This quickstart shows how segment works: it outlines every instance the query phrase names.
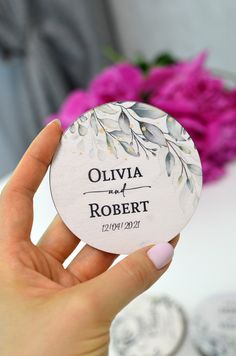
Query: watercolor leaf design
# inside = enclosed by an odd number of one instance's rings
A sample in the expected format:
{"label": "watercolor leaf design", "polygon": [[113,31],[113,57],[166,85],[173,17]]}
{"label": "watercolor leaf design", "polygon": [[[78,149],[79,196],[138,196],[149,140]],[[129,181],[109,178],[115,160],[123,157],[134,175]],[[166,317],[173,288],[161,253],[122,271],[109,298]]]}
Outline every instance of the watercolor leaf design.
{"label": "watercolor leaf design", "polygon": [[[107,111],[105,105],[98,109],[98,112],[103,112],[103,117],[98,116],[95,108],[91,114],[90,126],[96,137],[103,132],[106,138],[106,144],[109,151],[118,159],[118,148],[121,147],[128,154],[134,157],[139,157],[142,151],[148,160],[150,155],[155,156],[163,151],[165,153],[163,157],[165,165],[165,169],[168,177],[175,177],[177,173],[178,177],[175,182],[180,188],[180,206],[185,209],[186,198],[190,193],[192,196],[193,204],[197,204],[198,200],[198,188],[200,183],[199,179],[202,175],[201,167],[189,160],[196,149],[194,145],[189,144],[190,137],[184,128],[173,118],[165,114],[161,118],[166,127],[150,123],[150,119],[155,119],[160,118],[160,114],[145,104],[131,102],[128,107],[121,103],[110,103]],[[86,134],[86,128],[78,123],[82,135]],[[147,123],[145,118],[149,120]],[[181,170],[178,173],[177,169]],[[175,175],[173,173],[175,169]]]}
{"label": "watercolor leaf design", "polygon": [[182,129],[181,125],[178,124],[176,120],[169,116],[168,116],[166,121],[167,127],[168,130],[171,136],[177,140],[181,141],[185,139],[183,137],[182,134]]}
{"label": "watercolor leaf design", "polygon": [[99,111],[100,111],[106,114],[112,114],[116,113],[116,112],[113,107],[114,106],[108,105],[110,104],[106,104],[104,105],[103,105],[99,107]]}
{"label": "watercolor leaf design", "polygon": [[106,128],[111,129],[117,129],[118,127],[117,121],[113,120],[114,119],[105,118],[103,119],[99,119],[99,120]]}
{"label": "watercolor leaf design", "polygon": [[186,181],[186,184],[191,193],[193,193],[194,189],[193,179],[190,177],[188,177]]}
{"label": "watercolor leaf design", "polygon": [[135,151],[134,147],[130,144],[124,141],[120,141],[120,143],[124,150],[129,154],[133,156],[139,156],[139,153]]}
{"label": "watercolor leaf design", "polygon": [[127,115],[122,111],[119,117],[118,121],[120,129],[125,133],[129,134],[131,129],[130,128],[130,121]]}
{"label": "watercolor leaf design", "polygon": [[108,134],[106,132],[106,140],[109,152],[111,152],[117,159],[118,157],[117,152],[114,142],[113,138]]}
{"label": "watercolor leaf design", "polygon": [[136,103],[132,106],[131,110],[133,110],[139,117],[143,118],[147,118],[156,119],[160,118],[157,114],[157,112],[151,108],[151,107],[146,104],[139,103]]}
{"label": "watercolor leaf design", "polygon": [[183,152],[187,154],[191,154],[192,152],[192,150],[190,148],[183,144],[178,144],[179,149]]}
{"label": "watercolor leaf design", "polygon": [[76,131],[76,127],[75,122],[71,124],[69,128],[69,130],[73,135]]}
{"label": "watercolor leaf design", "polygon": [[140,128],[145,138],[149,141],[157,144],[160,146],[167,146],[166,140],[164,136],[162,131],[156,126],[155,125],[144,122],[139,122]]}
{"label": "watercolor leaf design", "polygon": [[88,131],[87,127],[82,125],[78,123],[78,131],[81,136],[85,136],[86,135]]}
{"label": "watercolor leaf design", "polygon": [[84,122],[88,120],[88,117],[84,115],[80,116],[79,120],[82,122]]}
{"label": "watercolor leaf design", "polygon": [[174,165],[175,165],[175,158],[173,154],[169,151],[166,156],[165,161],[167,174],[170,178]]}
{"label": "watercolor leaf design", "polygon": [[113,137],[114,137],[120,141],[130,140],[128,139],[130,139],[130,135],[126,134],[124,131],[118,130],[113,130],[115,131],[110,131],[110,133],[112,136]]}
{"label": "watercolor leaf design", "polygon": [[97,122],[95,118],[94,113],[92,113],[90,119],[90,124],[92,128],[95,133],[96,136],[98,136],[98,127]]}
{"label": "watercolor leaf design", "polygon": [[200,167],[194,164],[187,164],[188,167],[190,171],[191,172],[196,175],[199,176],[203,175],[202,174],[202,172],[200,168]]}

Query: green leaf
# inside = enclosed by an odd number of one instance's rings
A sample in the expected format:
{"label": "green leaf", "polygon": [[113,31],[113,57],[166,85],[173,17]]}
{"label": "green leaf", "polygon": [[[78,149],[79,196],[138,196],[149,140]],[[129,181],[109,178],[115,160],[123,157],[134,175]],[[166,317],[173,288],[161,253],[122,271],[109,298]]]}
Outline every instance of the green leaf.
{"label": "green leaf", "polygon": [[181,140],[180,141],[184,140],[183,136],[182,135],[182,126],[173,118],[169,116],[168,116],[166,121],[167,127],[168,130],[171,136],[177,140]]}
{"label": "green leaf", "polygon": [[85,136],[86,135],[88,131],[87,127],[84,126],[80,124],[78,124],[78,131],[81,136]]}
{"label": "green leaf", "polygon": [[104,126],[109,129],[117,129],[118,127],[118,122],[114,120],[106,118],[104,119],[99,119]]}
{"label": "green leaf", "polygon": [[84,115],[83,115],[79,117],[79,119],[82,123],[83,122],[87,121],[88,117]]}
{"label": "green leaf", "polygon": [[192,150],[188,147],[186,145],[182,145],[180,144],[177,146],[181,149],[180,150],[187,154],[191,154]]}
{"label": "green leaf", "polygon": [[131,136],[127,134],[122,131],[118,130],[113,130],[115,131],[110,131],[110,134],[116,138],[118,140],[124,141],[125,140],[130,140],[131,138]]}
{"label": "green leaf", "polygon": [[111,152],[117,159],[118,157],[116,147],[115,147],[113,138],[108,134],[106,132],[106,140],[109,152]]}
{"label": "green leaf", "polygon": [[187,165],[189,170],[190,170],[190,172],[198,176],[201,176],[202,175],[202,171],[200,167],[194,164],[189,164]]}
{"label": "green leaf", "polygon": [[119,117],[118,122],[120,128],[124,133],[129,134],[130,132],[130,122],[128,116],[122,111]]}
{"label": "green leaf", "polygon": [[97,137],[98,135],[98,128],[97,121],[93,112],[91,115],[90,122],[90,124],[92,128],[96,135]]}
{"label": "green leaf", "polygon": [[98,110],[106,114],[115,114],[117,111],[114,107],[108,104],[104,104],[97,108]]}
{"label": "green leaf", "polygon": [[165,161],[166,165],[166,169],[168,177],[172,176],[171,175],[171,173],[175,164],[175,158],[173,154],[169,151],[166,156]]}
{"label": "green leaf", "polygon": [[160,114],[159,116],[158,111],[156,108],[152,108],[150,105],[141,103],[135,103],[130,110],[133,110],[139,117],[146,118],[156,119],[160,118]]}
{"label": "green leaf", "polygon": [[189,188],[190,192],[193,193],[194,187],[192,178],[187,178],[187,179],[186,183],[188,188]]}
{"label": "green leaf", "polygon": [[180,185],[182,182],[184,178],[182,173],[178,178],[178,184]]}
{"label": "green leaf", "polygon": [[119,141],[119,142],[125,151],[129,154],[133,156],[139,156],[139,154],[137,153],[132,145],[124,141]]}
{"label": "green leaf", "polygon": [[164,66],[171,65],[177,63],[177,59],[171,54],[167,52],[163,52],[163,53],[157,56],[154,60],[154,65],[157,66]]}
{"label": "green leaf", "polygon": [[120,102],[115,102],[117,103],[122,107],[128,109],[129,109],[137,103],[134,101],[118,101]]}
{"label": "green leaf", "polygon": [[164,135],[162,131],[156,126],[155,125],[144,122],[140,122],[140,128],[142,132],[142,133],[147,140],[153,143],[155,143],[159,145],[160,146],[167,146],[166,140]]}
{"label": "green leaf", "polygon": [[76,129],[76,127],[75,122],[71,124],[69,128],[69,130],[72,134],[75,133]]}

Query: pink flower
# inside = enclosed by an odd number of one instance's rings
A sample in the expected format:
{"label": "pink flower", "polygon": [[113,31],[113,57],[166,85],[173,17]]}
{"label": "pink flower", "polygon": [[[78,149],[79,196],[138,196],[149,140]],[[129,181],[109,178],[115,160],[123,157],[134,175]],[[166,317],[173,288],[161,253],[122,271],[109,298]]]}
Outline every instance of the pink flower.
{"label": "pink flower", "polygon": [[59,118],[61,121],[63,129],[65,129],[75,120],[81,115],[88,110],[98,105],[99,103],[97,99],[92,95],[91,94],[81,90],[75,90],[68,96],[62,105],[58,113],[53,114],[49,116],[46,120],[46,122],[49,122],[55,118]]}
{"label": "pink flower", "polygon": [[148,101],[152,104],[164,110],[177,119],[186,129],[190,134],[194,141],[199,151],[203,166],[205,182],[216,179],[224,173],[224,164],[236,157],[236,92],[231,92],[225,88],[222,80],[217,78],[209,71],[204,68],[206,54],[204,53],[192,61],[188,62],[183,62],[169,67],[155,68],[150,72],[143,88],[144,92],[149,93]]}
{"label": "pink flower", "polygon": [[205,183],[217,179],[225,173],[225,163],[236,158],[236,90],[226,90],[223,81],[215,76],[205,68],[206,53],[202,53],[192,61],[186,61],[166,67],[154,67],[145,78],[137,66],[127,63],[121,63],[108,67],[92,81],[87,91],[77,90],[70,94],[61,107],[58,114],[52,115],[48,118],[47,122],[56,117],[61,119],[63,128],[67,128],[73,121],[86,111],[101,104],[113,101],[145,101],[158,107],[174,117],[185,127],[193,139],[199,151],[203,167]]}
{"label": "pink flower", "polygon": [[103,103],[114,101],[131,100],[137,100],[137,101],[141,99],[141,87],[143,83],[143,76],[140,69],[132,64],[126,63],[119,63],[119,64],[111,66],[106,69],[94,79],[91,83],[89,90]]}
{"label": "pink flower", "polygon": [[87,91],[76,90],[69,95],[64,102],[59,110],[59,112],[51,115],[46,119],[46,124],[55,118],[59,118],[62,123],[62,127],[65,129],[82,114],[88,110],[104,103],[112,101],[133,100],[140,100],[141,88],[144,80],[140,70],[135,66],[128,63],[119,63],[119,64],[108,67],[91,82],[90,87]]}

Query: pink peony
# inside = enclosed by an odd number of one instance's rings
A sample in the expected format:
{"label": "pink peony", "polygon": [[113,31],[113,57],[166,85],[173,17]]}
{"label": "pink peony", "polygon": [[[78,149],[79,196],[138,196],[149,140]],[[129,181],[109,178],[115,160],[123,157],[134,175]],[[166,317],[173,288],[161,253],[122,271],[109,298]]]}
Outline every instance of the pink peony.
{"label": "pink peony", "polygon": [[141,71],[134,65],[127,63],[121,63],[109,67],[102,72],[92,81],[88,90],[86,91],[76,90],[69,95],[59,110],[59,112],[51,115],[46,119],[46,124],[55,118],[59,118],[62,123],[62,127],[65,129],[78,117],[89,109],[110,101],[135,100],[140,100],[141,88],[144,80]]}
{"label": "pink peony", "polygon": [[165,68],[156,68],[151,71],[144,85],[143,90],[149,94],[148,101],[152,104],[162,109],[170,114],[174,117],[187,129],[194,141],[199,151],[203,166],[205,182],[216,179],[224,173],[224,166],[226,162],[236,157],[236,98],[235,94],[225,88],[223,81],[217,78],[209,71],[204,68],[206,54],[204,53],[191,62],[184,62]]}
{"label": "pink peony", "polygon": [[47,121],[58,116],[62,122],[63,128],[67,128],[78,116],[91,108],[104,103],[114,101],[145,101],[165,111],[177,119],[191,135],[199,151],[203,167],[205,182],[213,181],[223,175],[225,171],[225,163],[236,158],[236,90],[227,90],[224,86],[224,82],[220,79],[215,77],[210,71],[205,68],[206,53],[202,53],[195,60],[182,62],[166,67],[154,67],[145,78],[137,66],[127,63],[121,63],[108,67],[92,81],[87,91],[76,90],[68,96],[58,113],[49,117]]}
{"label": "pink peony", "polygon": [[119,64],[109,67],[100,74],[91,82],[89,90],[103,103],[114,101],[132,100],[141,101],[141,87],[143,83],[143,76],[141,70],[137,67],[131,64],[127,63],[119,63]]}
{"label": "pink peony", "polygon": [[55,118],[59,118],[61,121],[63,129],[65,129],[77,118],[85,112],[90,109],[100,104],[96,97],[89,93],[81,90],[75,90],[68,96],[62,105],[58,113],[53,114],[49,116],[46,120],[46,122],[49,122]]}

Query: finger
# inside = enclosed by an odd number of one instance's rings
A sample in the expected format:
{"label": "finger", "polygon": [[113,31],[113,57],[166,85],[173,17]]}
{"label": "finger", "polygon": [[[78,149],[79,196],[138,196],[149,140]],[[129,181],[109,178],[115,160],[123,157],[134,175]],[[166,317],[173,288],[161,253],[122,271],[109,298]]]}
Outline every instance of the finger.
{"label": "finger", "polygon": [[46,172],[60,140],[62,131],[58,120],[55,120],[43,129],[30,145],[1,194],[0,215],[1,228],[3,229],[3,234],[0,236],[7,236],[12,239],[25,239],[29,238],[33,219],[33,197]]}
{"label": "finger", "polygon": [[95,302],[98,311],[100,311],[99,315],[109,319],[113,319],[115,315],[131,301],[140,294],[146,290],[158,280],[168,268],[172,259],[175,246],[178,240],[178,236],[169,243],[160,243],[150,248],[150,246],[141,249],[129,255],[110,269],[97,277],[83,284],[85,293],[87,296],[87,300]]}
{"label": "finger", "polygon": [[67,268],[80,282],[84,282],[93,278],[97,276],[107,270],[118,256],[118,255],[99,250],[86,244],[83,248],[74,259],[68,266]]}
{"label": "finger", "polygon": [[67,227],[62,220],[58,214],[56,216],[45,232],[40,240],[37,245],[40,249],[49,254],[56,259],[62,264],[66,259],[73,251],[76,248],[80,241],[80,239],[73,234]]}

